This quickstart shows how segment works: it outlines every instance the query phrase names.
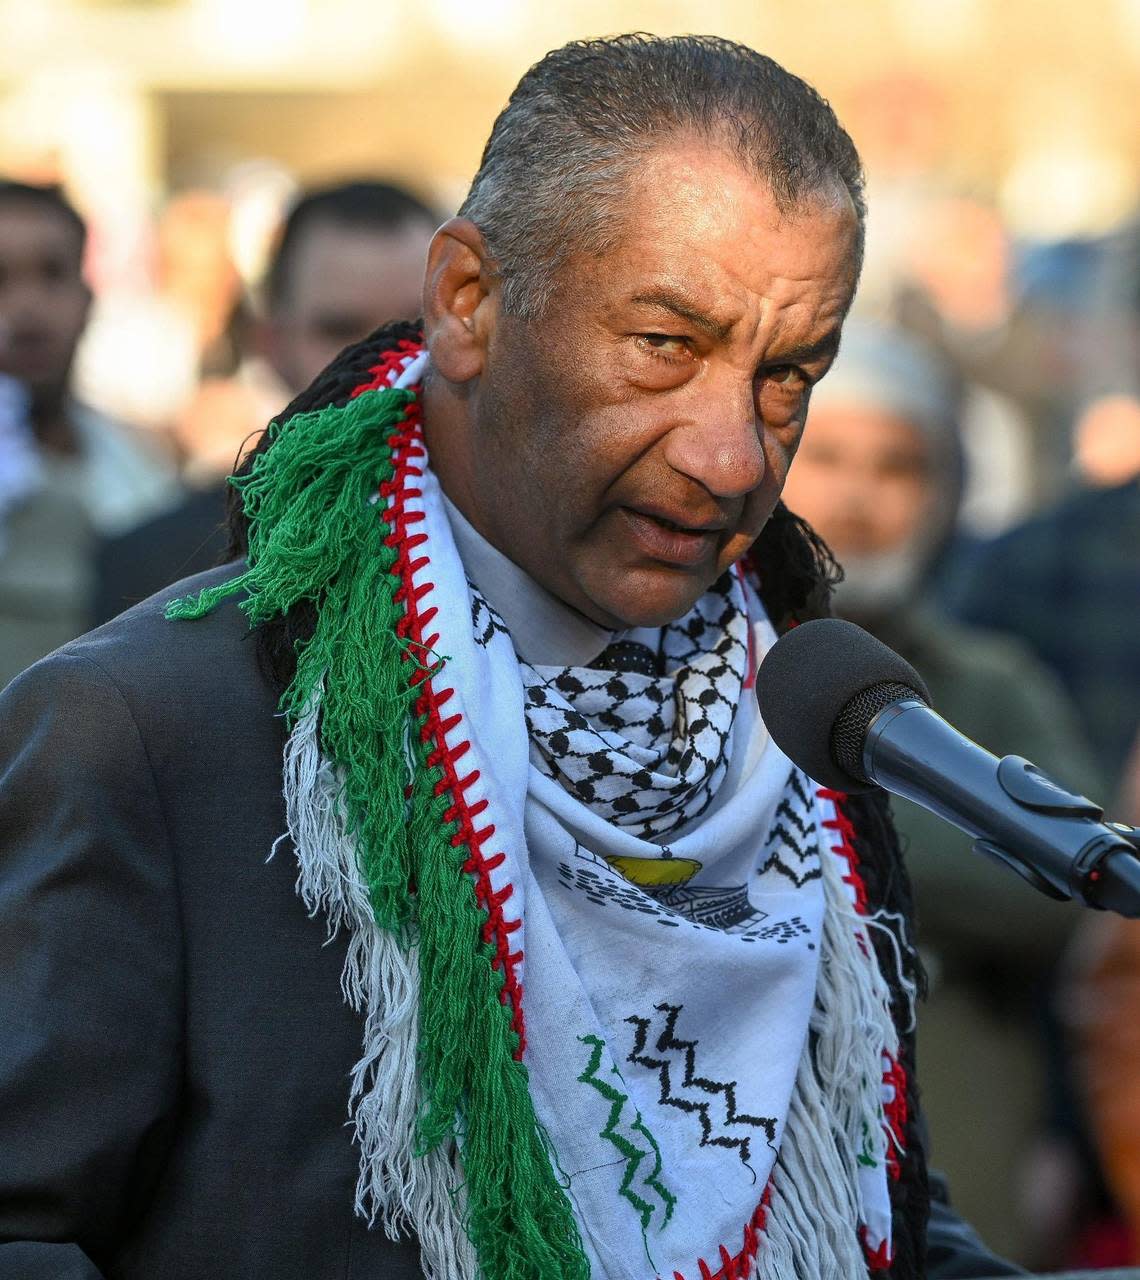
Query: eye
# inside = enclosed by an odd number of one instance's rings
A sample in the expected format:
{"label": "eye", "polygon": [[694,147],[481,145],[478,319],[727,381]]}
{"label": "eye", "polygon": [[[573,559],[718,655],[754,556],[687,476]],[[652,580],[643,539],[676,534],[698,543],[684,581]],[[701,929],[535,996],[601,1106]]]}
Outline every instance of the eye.
{"label": "eye", "polygon": [[765,379],[770,381],[785,390],[799,392],[807,388],[810,384],[808,379],[801,369],[793,365],[774,366],[764,374]]}
{"label": "eye", "polygon": [[638,345],[650,356],[675,362],[691,358],[692,352],[689,339],[683,336],[654,333],[637,335]]}
{"label": "eye", "polygon": [[779,428],[796,426],[801,428],[808,394],[812,381],[804,371],[795,365],[778,365],[769,367],[760,374],[757,387],[757,405],[761,418],[768,426]]}

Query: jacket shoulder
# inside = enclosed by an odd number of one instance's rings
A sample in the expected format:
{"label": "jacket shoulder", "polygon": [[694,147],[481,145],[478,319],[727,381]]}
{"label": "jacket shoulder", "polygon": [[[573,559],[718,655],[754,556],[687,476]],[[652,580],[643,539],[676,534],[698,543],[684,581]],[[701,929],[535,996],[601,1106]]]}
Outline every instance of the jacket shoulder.
{"label": "jacket shoulder", "polygon": [[236,718],[272,721],[278,698],[259,662],[253,634],[236,597],[222,602],[213,612],[196,621],[167,620],[165,611],[170,602],[239,575],[244,565],[235,562],[177,582],[94,630],[75,639],[38,662],[9,686],[33,686],[54,700],[70,696],[82,671],[116,688],[145,738],[150,729],[172,738],[212,719],[233,723]]}

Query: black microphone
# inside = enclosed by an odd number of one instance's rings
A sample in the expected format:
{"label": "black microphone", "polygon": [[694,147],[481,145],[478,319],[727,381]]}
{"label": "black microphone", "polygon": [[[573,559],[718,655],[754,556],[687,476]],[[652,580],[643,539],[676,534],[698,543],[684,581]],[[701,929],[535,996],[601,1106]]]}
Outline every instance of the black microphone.
{"label": "black microphone", "polygon": [[1043,893],[1140,918],[1140,829],[1102,821],[1103,809],[1087,799],[1070,793],[1027,760],[1014,755],[999,759],[957,731],[931,708],[929,691],[918,673],[900,656],[855,624],[829,617],[797,625],[777,641],[760,666],[755,684],[761,715],[778,747],[814,780],[839,791],[860,792],[876,785],[918,804],[974,837],[974,849],[1012,868]]}

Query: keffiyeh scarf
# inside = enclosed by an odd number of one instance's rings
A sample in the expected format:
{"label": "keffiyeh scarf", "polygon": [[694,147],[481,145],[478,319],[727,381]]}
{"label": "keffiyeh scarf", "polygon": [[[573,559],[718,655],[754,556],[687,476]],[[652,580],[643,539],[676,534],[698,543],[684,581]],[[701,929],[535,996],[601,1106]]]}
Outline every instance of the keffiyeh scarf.
{"label": "keffiyeh scarf", "polygon": [[466,577],[422,438],[417,391],[426,356],[407,341],[384,355],[348,402],[272,424],[273,442],[239,483],[251,528],[248,571],[171,609],[172,617],[198,617],[235,590],[253,624],[283,615],[300,601],[316,602],[316,623],[282,703],[291,728],[284,765],[287,815],[305,906],[349,934],[343,993],[364,1017],[363,1053],[353,1072],[350,1105],[361,1156],[357,1209],[393,1233],[414,1230],[430,1280],[848,1278],[890,1264],[890,1179],[903,1149],[905,1110],[889,987],[878,965],[841,795],[818,789],[779,752],[760,720],[751,686],[757,664],[775,638],[754,585],[739,567],[717,582],[685,617],[655,633],[649,671],[534,666],[518,661],[507,627]]}

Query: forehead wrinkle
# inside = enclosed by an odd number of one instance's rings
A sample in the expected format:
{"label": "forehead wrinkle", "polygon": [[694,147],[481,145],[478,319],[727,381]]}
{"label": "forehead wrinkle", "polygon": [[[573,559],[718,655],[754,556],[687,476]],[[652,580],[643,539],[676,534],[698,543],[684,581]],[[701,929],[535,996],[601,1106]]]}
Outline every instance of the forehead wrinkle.
{"label": "forehead wrinkle", "polygon": [[699,303],[692,299],[682,290],[667,285],[660,285],[639,291],[631,300],[635,304],[663,309],[685,320],[715,339],[723,340],[734,326],[732,321],[719,320],[704,310]]}

